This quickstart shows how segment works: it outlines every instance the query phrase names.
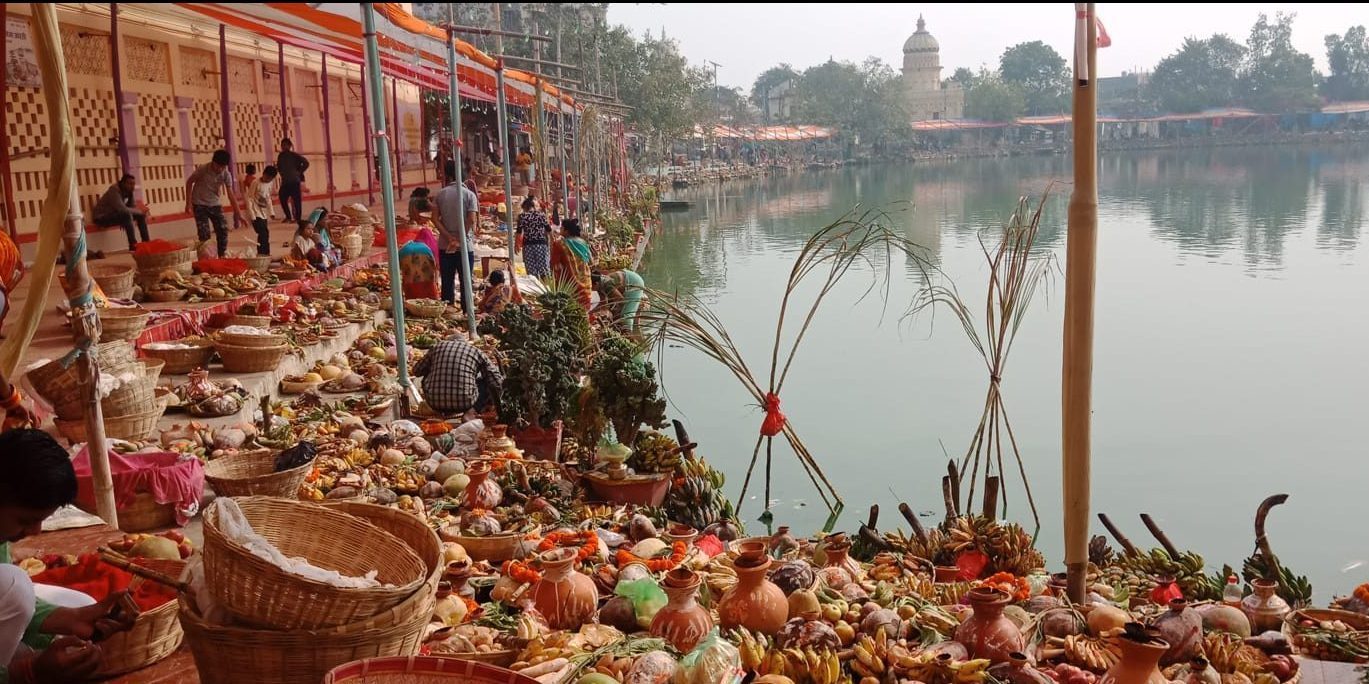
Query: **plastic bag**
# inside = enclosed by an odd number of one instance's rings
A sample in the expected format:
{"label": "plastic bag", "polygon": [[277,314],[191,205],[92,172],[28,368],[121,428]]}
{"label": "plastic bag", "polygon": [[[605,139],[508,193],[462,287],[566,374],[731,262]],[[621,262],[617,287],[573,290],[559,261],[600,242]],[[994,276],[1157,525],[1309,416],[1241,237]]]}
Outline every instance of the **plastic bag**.
{"label": "plastic bag", "polygon": [[315,444],[310,441],[301,441],[295,446],[283,451],[277,455],[274,465],[274,472],[281,472],[302,466],[313,461],[318,453]]}
{"label": "plastic bag", "polygon": [[673,680],[672,684],[731,684],[742,674],[739,650],[729,642],[722,638],[718,629],[714,628],[692,651],[684,656]]}
{"label": "plastic bag", "polygon": [[415,423],[409,420],[395,420],[389,425],[389,430],[397,443],[403,443],[415,437],[423,437],[422,429]]}
{"label": "plastic bag", "polygon": [[618,583],[615,589],[615,595],[629,599],[632,603],[638,624],[644,629],[648,629],[656,613],[667,604],[667,596],[654,580],[649,578]]}

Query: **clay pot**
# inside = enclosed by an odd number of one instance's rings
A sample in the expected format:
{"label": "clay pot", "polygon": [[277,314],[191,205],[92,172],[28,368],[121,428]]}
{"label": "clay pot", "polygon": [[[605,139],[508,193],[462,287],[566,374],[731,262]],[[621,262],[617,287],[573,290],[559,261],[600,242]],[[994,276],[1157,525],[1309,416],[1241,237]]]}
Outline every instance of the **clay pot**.
{"label": "clay pot", "polygon": [[482,449],[494,455],[499,455],[513,451],[516,447],[514,440],[507,436],[508,426],[503,424],[490,426],[490,435],[485,439]]}
{"label": "clay pot", "polygon": [[1036,668],[1032,667],[1026,655],[1020,652],[1010,653],[1009,661],[994,666],[989,669],[989,673],[997,680],[1009,684],[1054,684],[1054,680]]}
{"label": "clay pot", "polygon": [[960,568],[957,566],[934,566],[934,581],[937,583],[955,583],[960,581]]}
{"label": "clay pot", "polygon": [[468,468],[466,473],[470,480],[464,492],[464,498],[463,505],[468,509],[492,510],[498,506],[502,499],[502,490],[497,482],[489,479],[490,467],[489,463],[479,463]]}
{"label": "clay pot", "polygon": [[845,570],[854,579],[859,579],[862,575],[860,563],[849,556],[851,544],[843,532],[832,536],[826,547],[826,558],[825,567],[839,567]]}
{"label": "clay pot", "polygon": [[766,554],[767,544],[763,541],[749,541],[741,543],[741,553],[733,565],[739,582],[718,601],[717,609],[721,626],[726,630],[742,627],[768,635],[774,635],[782,629],[788,617],[788,604],[786,596],[780,588],[768,580],[766,575],[772,561]]}
{"label": "clay pot", "polygon": [[1286,601],[1277,595],[1278,582],[1264,579],[1257,579],[1252,584],[1253,593],[1243,599],[1241,606],[1249,619],[1253,634],[1260,634],[1266,631],[1281,631],[1284,618],[1290,611],[1290,607]]}
{"label": "clay pot", "polygon": [[686,547],[692,547],[698,536],[698,531],[690,526],[676,523],[672,523],[667,528],[666,535],[672,544],[677,541],[686,543]]}
{"label": "clay pot", "polygon": [[681,567],[667,573],[662,585],[669,602],[655,614],[650,626],[650,635],[666,640],[680,653],[689,653],[713,627],[713,621],[708,611],[696,603],[696,595],[701,582],[700,577],[691,570]]}
{"label": "clay pot", "polygon": [[996,663],[1008,662],[1012,653],[1025,651],[1025,643],[1021,631],[1014,622],[1004,616],[1003,610],[1011,601],[1011,596],[1003,591],[986,587],[978,587],[968,592],[967,599],[973,609],[973,614],[956,629],[955,640],[964,644],[973,658],[984,658]]}
{"label": "clay pot", "polygon": [[1152,625],[1170,646],[1169,650],[1160,658],[1160,665],[1165,666],[1190,661],[1201,652],[1203,644],[1203,619],[1194,609],[1190,607],[1184,598],[1170,600],[1169,611],[1157,617]]}
{"label": "clay pot", "polygon": [[552,629],[576,630],[583,624],[592,619],[597,609],[598,593],[593,580],[575,569],[576,551],[573,547],[549,550],[539,556],[543,567],[541,580],[532,588],[531,593],[535,608],[545,618]]}
{"label": "clay pot", "polygon": [[1120,660],[1099,680],[1098,684],[1167,684],[1168,680],[1161,674],[1158,666],[1160,659],[1169,649],[1169,644],[1163,640],[1155,637],[1135,638],[1129,633],[1116,639],[1115,643],[1121,650]]}

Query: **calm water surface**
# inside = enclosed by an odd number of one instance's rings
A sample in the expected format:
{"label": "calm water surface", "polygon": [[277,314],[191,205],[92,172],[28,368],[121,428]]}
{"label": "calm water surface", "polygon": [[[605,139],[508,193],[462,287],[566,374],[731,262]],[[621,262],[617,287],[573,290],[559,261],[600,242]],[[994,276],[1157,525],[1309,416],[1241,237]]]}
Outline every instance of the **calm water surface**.
{"label": "calm water surface", "polygon": [[[1361,239],[1369,203],[1369,148],[1361,146],[1174,151],[1109,155],[1100,162],[1100,213],[1094,385],[1093,508],[1110,514],[1136,542],[1155,546],[1136,514],[1151,513],[1179,546],[1201,552],[1210,565],[1237,564],[1253,549],[1253,512],[1265,495],[1286,491],[1291,499],[1270,517],[1269,538],[1287,565],[1311,578],[1322,602],[1369,579],[1369,397],[1369,255]],[[1025,321],[1004,373],[1003,392],[1042,518],[1040,544],[1055,570],[1063,569],[1060,514],[1060,383],[1065,215],[1071,169],[1064,158],[1028,158],[813,172],[676,193],[695,202],[688,213],[667,214],[643,268],[650,286],[697,295],[719,315],[757,373],[766,373],[781,293],[796,252],[808,235],[857,205],[887,209],[894,229],[927,248],[968,301],[982,302],[987,272],[978,233],[1001,225],[1021,193],[1039,194],[1055,183],[1040,241],[1060,259],[1061,269]],[[882,504],[884,527],[901,522],[894,505],[906,500],[918,511],[939,510],[944,451],[961,456],[979,420],[988,380],[984,365],[950,316],[900,319],[922,282],[913,264],[901,256],[894,261],[889,301],[858,300],[873,274],[855,272],[827,301],[805,340],[783,393],[783,408],[848,505],[840,527],[853,529],[870,503]],[[728,494],[736,497],[762,415],[727,371],[689,349],[665,349],[663,372],[674,414],[684,419],[703,454],[729,474]],[[776,520],[806,531],[820,527],[827,513],[791,454],[776,447]],[[1030,522],[1019,479],[1009,479],[1009,517]],[[763,509],[755,482],[742,511],[749,522]]]}

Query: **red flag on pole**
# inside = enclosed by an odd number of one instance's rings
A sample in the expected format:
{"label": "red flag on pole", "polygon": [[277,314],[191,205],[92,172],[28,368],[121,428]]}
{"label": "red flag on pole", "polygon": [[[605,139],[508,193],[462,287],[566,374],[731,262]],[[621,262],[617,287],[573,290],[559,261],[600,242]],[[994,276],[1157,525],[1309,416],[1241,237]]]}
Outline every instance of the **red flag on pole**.
{"label": "red flag on pole", "polygon": [[1097,46],[1100,48],[1105,48],[1110,46],[1112,42],[1100,18],[1095,17],[1095,21],[1097,29]]}

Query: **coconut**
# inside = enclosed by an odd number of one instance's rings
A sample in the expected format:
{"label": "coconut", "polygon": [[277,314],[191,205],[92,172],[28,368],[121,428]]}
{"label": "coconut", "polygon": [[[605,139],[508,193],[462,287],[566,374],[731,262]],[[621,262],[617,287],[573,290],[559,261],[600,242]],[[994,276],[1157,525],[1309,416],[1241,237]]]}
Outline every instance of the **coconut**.
{"label": "coconut", "polygon": [[129,556],[153,559],[174,560],[181,559],[179,547],[174,541],[161,536],[148,536],[135,543],[128,553]]}
{"label": "coconut", "polygon": [[330,381],[342,376],[344,372],[343,369],[336,365],[328,364],[329,365],[324,365],[318,369],[318,375],[325,381]]}
{"label": "coconut", "polygon": [[408,444],[410,450],[418,457],[424,459],[428,458],[432,453],[432,446],[424,437],[418,436],[411,439]]}
{"label": "coconut", "polygon": [[469,476],[463,473],[458,472],[443,480],[443,488],[446,492],[448,496],[457,497],[462,494],[469,484],[470,480]]}
{"label": "coconut", "polygon": [[1127,612],[1114,606],[1103,604],[1094,604],[1087,616],[1087,621],[1090,633],[1095,636],[1101,636],[1106,632],[1123,628],[1131,619]]}
{"label": "coconut", "polygon": [[793,592],[788,596],[789,614],[790,619],[801,617],[810,620],[816,620],[821,610],[819,602],[815,593],[807,589],[802,589]]}
{"label": "coconut", "polygon": [[454,475],[463,474],[466,469],[465,461],[459,458],[449,458],[440,462],[434,474],[433,479],[437,481],[445,483]]}
{"label": "coconut", "polygon": [[394,466],[404,463],[407,458],[404,453],[396,449],[390,448],[384,450],[380,457],[380,462],[385,465]]}
{"label": "coconut", "polygon": [[655,556],[666,548],[666,543],[662,540],[658,538],[651,538],[643,540],[632,547],[631,553],[639,558],[649,559]]}
{"label": "coconut", "polygon": [[445,495],[445,490],[442,484],[434,481],[428,481],[421,486],[419,490],[420,499],[429,500],[441,498]]}
{"label": "coconut", "polygon": [[371,435],[365,429],[357,428],[347,433],[347,436],[349,440],[359,445],[363,446],[367,444]]}
{"label": "coconut", "polygon": [[464,561],[469,557],[464,547],[457,543],[448,541],[443,543],[443,563],[447,564]]}
{"label": "coconut", "polygon": [[312,372],[304,374],[302,380],[307,383],[319,383],[324,381],[324,379],[320,373]]}

